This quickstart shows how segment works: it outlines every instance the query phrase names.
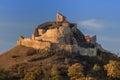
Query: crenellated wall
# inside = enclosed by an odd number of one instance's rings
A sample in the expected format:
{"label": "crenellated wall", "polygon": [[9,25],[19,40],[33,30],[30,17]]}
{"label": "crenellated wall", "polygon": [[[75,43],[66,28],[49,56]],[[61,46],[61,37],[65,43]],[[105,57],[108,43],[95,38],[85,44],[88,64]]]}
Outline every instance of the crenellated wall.
{"label": "crenellated wall", "polygon": [[28,38],[23,38],[25,39],[20,39],[17,41],[17,45],[23,45],[21,46],[31,47],[37,49],[46,49],[44,48],[57,49],[64,50],[71,53],[73,52],[77,53],[78,51],[80,54],[86,56],[84,55],[92,56],[96,56],[97,49],[95,48],[86,48],[80,47],[77,45],[67,45],[56,43],[44,42],[35,40]]}
{"label": "crenellated wall", "polygon": [[73,48],[74,52],[79,52],[81,55],[88,56],[86,55],[91,56],[96,56],[97,54],[97,48],[85,48],[74,45]]}
{"label": "crenellated wall", "polygon": [[17,41],[17,45],[23,45],[21,46],[31,47],[36,49],[40,49],[49,48],[51,47],[51,43],[49,42],[43,42],[35,40],[28,38],[23,38],[25,39],[20,39]]}
{"label": "crenellated wall", "polygon": [[59,49],[63,49],[71,53],[74,52],[75,53],[79,53],[84,56],[96,56],[97,54],[97,49],[95,48],[84,48],[77,45],[63,45],[59,44],[55,46],[59,48]]}

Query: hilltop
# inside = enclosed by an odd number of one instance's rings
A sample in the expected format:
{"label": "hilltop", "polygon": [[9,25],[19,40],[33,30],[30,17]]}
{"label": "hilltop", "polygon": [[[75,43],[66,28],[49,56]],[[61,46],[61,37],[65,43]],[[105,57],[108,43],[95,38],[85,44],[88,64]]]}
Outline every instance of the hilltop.
{"label": "hilltop", "polygon": [[[56,21],[46,22],[42,24],[37,26],[34,31],[31,38],[26,38],[22,36],[18,39],[17,44],[15,47],[6,52],[1,55],[0,56],[0,80],[87,80],[116,80],[120,80],[120,75],[119,77],[120,69],[119,71],[120,67],[118,64],[118,66],[112,65],[112,66],[114,70],[108,75],[107,71],[108,67],[104,67],[111,62],[112,62],[116,64],[120,63],[120,59],[116,55],[109,52],[103,49],[100,44],[97,43],[97,37],[96,35],[92,37],[88,35],[86,36],[77,28],[77,24],[75,23],[70,23],[66,18],[66,17],[59,13],[57,13],[56,17]],[[115,75],[112,74],[116,73],[115,74]]]}

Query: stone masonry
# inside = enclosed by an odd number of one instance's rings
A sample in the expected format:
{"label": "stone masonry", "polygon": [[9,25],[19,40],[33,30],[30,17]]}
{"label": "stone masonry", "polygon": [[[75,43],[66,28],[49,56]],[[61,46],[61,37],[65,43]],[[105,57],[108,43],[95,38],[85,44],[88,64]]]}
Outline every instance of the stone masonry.
{"label": "stone masonry", "polygon": [[[78,30],[76,26],[76,23],[75,25],[71,25],[71,23],[69,23],[66,19],[66,17],[59,13],[57,13],[56,18],[56,23],[55,21],[53,26],[53,23],[49,24],[46,25],[48,26],[44,26],[41,28],[36,28],[34,33],[32,34],[32,38],[24,38],[22,35],[17,42],[17,45],[23,45],[21,46],[31,47],[37,49],[54,48],[52,49],[57,48],[62,50],[63,49],[71,53],[74,52],[78,52],[82,55],[95,56],[97,51],[97,49],[95,46],[94,48],[88,47],[87,48],[80,46],[80,44],[82,45],[86,43],[87,45],[87,43],[84,38],[84,35],[79,31]],[[78,36],[77,32],[80,32],[78,33],[82,35],[80,36]],[[80,40],[82,41],[79,41]]]}

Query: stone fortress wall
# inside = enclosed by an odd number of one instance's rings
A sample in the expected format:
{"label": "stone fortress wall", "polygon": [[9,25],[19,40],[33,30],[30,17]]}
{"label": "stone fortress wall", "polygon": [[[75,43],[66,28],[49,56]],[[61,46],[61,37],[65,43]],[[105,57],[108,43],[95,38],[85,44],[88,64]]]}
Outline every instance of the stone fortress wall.
{"label": "stone fortress wall", "polygon": [[17,45],[23,45],[21,46],[31,47],[37,49],[43,49],[47,47],[48,48],[52,47],[51,46],[50,42],[43,42],[36,40],[35,40],[28,38],[22,38],[24,39],[20,38],[17,42]]}
{"label": "stone fortress wall", "polygon": [[[61,26],[58,27],[60,28],[49,29],[46,31],[43,29],[38,29],[38,35],[40,36],[34,36],[36,35],[32,34],[32,38],[25,38],[21,36],[17,42],[17,45],[23,45],[21,46],[31,47],[37,49],[54,48],[52,49],[57,48],[59,48],[57,49],[63,50],[63,49],[71,53],[74,52],[78,52],[82,55],[95,56],[97,51],[96,47],[94,48],[84,48],[77,45],[77,41],[74,39],[73,38],[73,43],[75,44],[71,45],[70,44],[70,36],[74,34],[71,33],[71,31],[70,27],[68,27],[69,25],[68,20],[67,22],[64,16],[58,13],[57,16],[57,18],[56,22],[63,22],[65,23]],[[73,26],[73,30],[75,30],[74,28],[76,28],[77,27],[74,27]],[[64,19],[65,21],[63,21]]]}
{"label": "stone fortress wall", "polygon": [[[76,45],[65,45],[56,43],[46,42],[35,40],[28,38],[23,38],[25,39],[20,39],[17,41],[17,45],[20,45],[33,48],[35,49],[39,49],[52,48],[54,49],[55,48],[57,48],[61,50],[66,50],[66,51],[71,53],[73,52],[77,53],[78,51],[80,54],[86,56],[84,55],[92,56],[96,56],[96,53],[97,49],[95,48],[83,48]],[[52,47],[54,46],[54,48]]]}

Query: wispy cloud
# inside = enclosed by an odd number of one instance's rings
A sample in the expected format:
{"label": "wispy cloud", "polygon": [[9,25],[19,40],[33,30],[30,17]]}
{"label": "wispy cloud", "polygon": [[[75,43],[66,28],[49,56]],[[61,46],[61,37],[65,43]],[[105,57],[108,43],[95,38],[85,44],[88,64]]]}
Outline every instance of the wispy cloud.
{"label": "wispy cloud", "polygon": [[97,36],[98,38],[98,42],[103,43],[101,45],[103,46],[108,50],[114,53],[120,53],[120,47],[119,42],[120,44],[120,38],[119,37],[115,37],[101,36]]}
{"label": "wispy cloud", "polygon": [[102,36],[98,36],[98,38],[99,40],[108,42],[115,43],[120,43],[120,38],[112,37]]}
{"label": "wispy cloud", "polygon": [[81,26],[91,30],[98,30],[103,28],[104,26],[104,24],[94,19],[88,19],[90,20],[80,21],[77,22],[79,26]]}

